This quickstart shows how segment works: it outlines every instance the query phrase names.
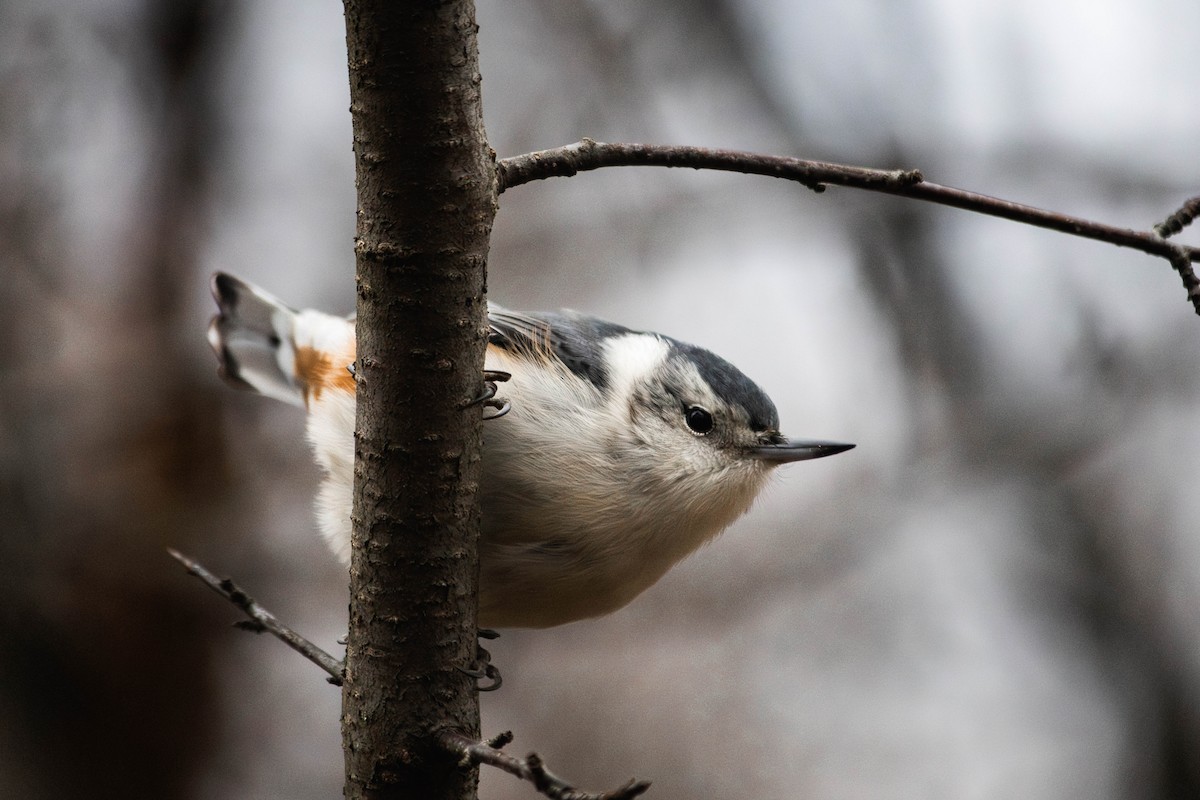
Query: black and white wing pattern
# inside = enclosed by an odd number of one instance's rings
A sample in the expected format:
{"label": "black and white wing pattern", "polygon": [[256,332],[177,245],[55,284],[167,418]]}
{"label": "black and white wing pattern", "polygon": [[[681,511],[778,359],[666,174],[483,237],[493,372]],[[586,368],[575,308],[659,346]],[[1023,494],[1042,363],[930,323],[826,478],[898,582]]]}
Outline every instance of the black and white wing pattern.
{"label": "black and white wing pattern", "polygon": [[608,384],[608,373],[603,350],[604,342],[612,337],[635,333],[631,329],[593,317],[569,311],[553,313],[541,312],[529,313],[515,312],[493,305],[489,305],[489,345],[512,352],[519,352],[528,357],[558,361],[571,372],[603,391]]}

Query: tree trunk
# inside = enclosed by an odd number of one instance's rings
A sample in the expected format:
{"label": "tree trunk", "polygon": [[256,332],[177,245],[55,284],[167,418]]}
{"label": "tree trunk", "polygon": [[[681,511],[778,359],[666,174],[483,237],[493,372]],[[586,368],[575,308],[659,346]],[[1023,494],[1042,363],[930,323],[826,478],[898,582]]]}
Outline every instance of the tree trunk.
{"label": "tree trunk", "polygon": [[430,732],[447,726],[478,735],[478,704],[472,681],[458,669],[472,664],[476,651],[478,497],[481,409],[466,404],[481,391],[486,319],[485,266],[496,201],[494,160],[483,131],[473,2],[345,0],[358,206],[356,239],[358,306],[356,469],[350,619],[342,710],[348,798],[474,798],[477,773],[461,770],[439,750]]}

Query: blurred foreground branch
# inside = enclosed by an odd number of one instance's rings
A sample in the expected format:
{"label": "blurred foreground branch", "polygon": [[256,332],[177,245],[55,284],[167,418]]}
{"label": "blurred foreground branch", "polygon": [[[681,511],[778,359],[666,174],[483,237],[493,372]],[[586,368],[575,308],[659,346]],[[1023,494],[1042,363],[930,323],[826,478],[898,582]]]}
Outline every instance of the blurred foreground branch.
{"label": "blurred foreground branch", "polygon": [[1200,260],[1200,248],[1177,245],[1164,237],[1179,231],[1196,216],[1198,201],[1193,198],[1151,232],[1121,228],[926,181],[919,170],[882,170],[786,157],[700,147],[597,142],[586,138],[578,143],[499,160],[497,167],[500,191],[541,179],[571,176],[583,171],[620,166],[653,166],[730,171],[792,180],[820,193],[828,185],[851,187],[937,203],[1133,249],[1167,259],[1180,275],[1190,302],[1200,315],[1200,284],[1190,264]]}
{"label": "blurred foreground branch", "polygon": [[273,615],[242,590],[230,579],[217,577],[198,562],[173,549],[168,549],[168,553],[187,568],[189,572],[243,611],[249,619],[238,623],[236,627],[256,633],[269,632],[328,673],[328,682],[341,687],[343,681],[344,663],[283,624]]}

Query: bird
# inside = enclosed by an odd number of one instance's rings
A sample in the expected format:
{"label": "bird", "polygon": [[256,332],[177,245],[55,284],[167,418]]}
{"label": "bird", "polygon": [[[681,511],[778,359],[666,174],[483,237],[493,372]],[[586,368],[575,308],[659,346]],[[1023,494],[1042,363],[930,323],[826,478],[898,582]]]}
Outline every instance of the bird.
{"label": "bird", "polygon": [[[491,375],[510,375],[503,389],[505,414],[485,424],[482,450],[479,624],[487,628],[545,628],[604,615],[626,606],[682,559],[711,540],[749,509],[772,472],[780,465],[842,453],[855,445],[829,441],[788,439],[780,432],[777,408],[764,391],[728,361],[706,349],[657,333],[636,330],[573,311],[522,313],[489,303],[485,367]],[[323,475],[315,500],[317,527],[340,561],[349,564],[354,452],[356,321],[313,309],[295,310],[263,289],[226,273],[215,273],[210,284],[218,309],[207,338],[219,362],[218,373],[228,383],[307,410],[306,435]]]}

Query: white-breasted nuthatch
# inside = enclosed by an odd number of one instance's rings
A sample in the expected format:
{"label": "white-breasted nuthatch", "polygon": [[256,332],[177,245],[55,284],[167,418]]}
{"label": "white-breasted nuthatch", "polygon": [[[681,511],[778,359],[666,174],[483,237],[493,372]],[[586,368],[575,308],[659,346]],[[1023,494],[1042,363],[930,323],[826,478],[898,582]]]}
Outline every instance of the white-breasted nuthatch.
{"label": "white-breasted nuthatch", "polygon": [[[613,612],[656,582],[671,566],[722,531],[748,509],[774,466],[844,452],[854,445],[786,439],[779,431],[777,409],[764,392],[732,364],[706,350],[656,333],[640,332],[574,312],[522,314],[490,305],[486,369],[512,374],[502,391],[512,411],[484,427],[479,624],[489,627],[546,627]],[[319,527],[330,547],[345,562],[349,561],[355,424],[355,322],[314,310],[295,311],[264,291],[220,272],[211,281],[219,312],[208,332],[226,381],[308,409],[307,433],[325,477],[315,502]]]}

